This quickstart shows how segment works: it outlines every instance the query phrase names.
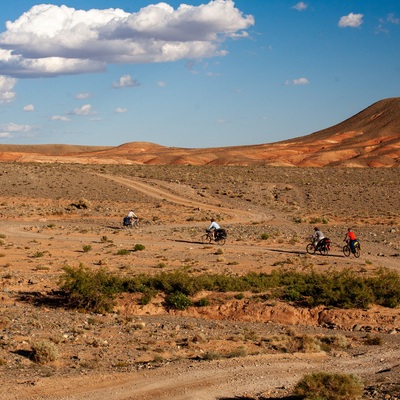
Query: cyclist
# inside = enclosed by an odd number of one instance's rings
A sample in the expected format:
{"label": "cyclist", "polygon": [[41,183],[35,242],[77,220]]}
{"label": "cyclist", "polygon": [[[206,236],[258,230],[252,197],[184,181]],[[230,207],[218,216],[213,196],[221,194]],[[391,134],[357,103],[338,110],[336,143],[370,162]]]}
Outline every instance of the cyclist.
{"label": "cyclist", "polygon": [[353,228],[348,228],[348,230],[345,236],[344,242],[345,241],[348,243],[353,254],[355,253],[355,244],[357,240],[356,236],[352,229]]}
{"label": "cyclist", "polygon": [[208,232],[211,232],[212,238],[215,239],[215,235],[217,231],[221,229],[219,224],[213,219],[215,218],[211,218],[211,223],[209,227],[207,229]]}
{"label": "cyclist", "polygon": [[320,231],[318,227],[314,227],[314,234],[312,235],[313,245],[314,245],[316,250],[317,250],[322,243],[323,239],[325,238],[324,234]]}
{"label": "cyclist", "polygon": [[133,210],[130,210],[126,218],[129,225],[132,225],[133,219],[138,220],[138,216],[135,214]]}

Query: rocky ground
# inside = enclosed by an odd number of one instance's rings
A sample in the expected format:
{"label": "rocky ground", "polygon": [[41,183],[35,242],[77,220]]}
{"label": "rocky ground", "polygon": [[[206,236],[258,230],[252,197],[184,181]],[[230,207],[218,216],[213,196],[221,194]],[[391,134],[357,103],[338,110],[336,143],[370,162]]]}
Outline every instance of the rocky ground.
{"label": "rocky ground", "polygon": [[[322,370],[357,374],[365,382],[365,398],[394,399],[399,397],[400,310],[374,306],[367,310],[307,309],[275,301],[255,302],[247,292],[240,299],[233,293],[200,293],[211,300],[208,307],[191,307],[185,311],[166,310],[161,295],[145,306],[139,306],[136,296],[121,296],[113,313],[103,315],[68,310],[56,295],[63,267],[84,265],[95,270],[101,268],[124,275],[176,270],[183,267],[192,273],[219,273],[239,275],[252,271],[269,273],[276,268],[315,269],[319,271],[348,268],[364,274],[373,272],[382,267],[399,271],[400,235],[400,189],[397,169],[333,169],[301,168],[87,165],[2,163],[0,167],[0,341],[1,399],[226,399],[242,398],[265,399],[290,398],[292,387],[305,373]],[[334,241],[329,256],[305,254],[305,245],[316,224]],[[228,242],[223,246],[201,243],[200,239],[212,215],[228,232]],[[58,353],[56,360],[45,365],[32,362],[32,346],[41,339],[54,343]],[[344,257],[341,250],[345,231],[351,224],[362,243],[362,256],[358,259]],[[132,207],[142,220],[139,229],[128,230],[121,227],[122,218]],[[132,251],[135,244],[144,245],[144,251]]]}

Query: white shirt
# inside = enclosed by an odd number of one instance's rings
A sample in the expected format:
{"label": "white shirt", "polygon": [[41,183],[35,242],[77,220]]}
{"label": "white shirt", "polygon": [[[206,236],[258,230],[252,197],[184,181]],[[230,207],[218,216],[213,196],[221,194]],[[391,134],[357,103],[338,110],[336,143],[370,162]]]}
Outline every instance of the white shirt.
{"label": "white shirt", "polygon": [[210,225],[208,229],[209,230],[213,229],[212,228],[216,229],[220,229],[220,228],[219,224],[214,221],[210,224]]}
{"label": "white shirt", "polygon": [[131,218],[137,218],[136,214],[132,211],[131,210],[128,214],[128,217]]}

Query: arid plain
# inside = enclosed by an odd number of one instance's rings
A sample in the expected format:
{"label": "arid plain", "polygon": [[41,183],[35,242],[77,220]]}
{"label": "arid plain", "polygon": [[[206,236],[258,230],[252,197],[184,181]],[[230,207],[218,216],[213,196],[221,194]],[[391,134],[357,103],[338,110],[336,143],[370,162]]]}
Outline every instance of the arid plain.
{"label": "arid plain", "polygon": [[[239,276],[251,271],[268,273],[280,269],[315,270],[319,272],[351,269],[361,276],[373,274],[382,267],[400,273],[400,180],[398,167],[375,168],[275,166],[241,161],[236,166],[228,154],[217,158],[232,161],[194,165],[200,162],[159,162],[142,163],[113,156],[91,158],[86,148],[78,151],[86,157],[71,157],[65,147],[44,146],[46,151],[3,149],[0,166],[0,278],[0,343],[1,399],[279,399],[290,399],[293,386],[306,373],[317,371],[352,373],[360,377],[365,385],[365,399],[397,399],[400,395],[400,309],[374,306],[366,309],[340,309],[321,306],[310,308],[249,293],[200,293],[209,300],[206,306],[179,311],[166,308],[162,296],[157,296],[148,305],[141,305],[135,295],[120,296],[113,312],[102,315],[68,309],[59,295],[59,280],[65,266],[77,267],[83,265],[95,271],[101,268],[118,275],[155,274],[183,269],[192,274],[221,274]],[[306,254],[305,247],[316,224],[334,243],[328,256]],[[212,216],[229,232],[226,245],[204,244],[199,240]],[[32,360],[32,345],[41,339],[53,342],[59,353],[54,361],[42,365]],[[342,250],[344,235],[348,226],[353,227],[362,244],[361,258],[344,257]],[[139,229],[125,230],[121,225],[122,217],[132,208],[142,220]],[[399,163],[398,132],[390,136],[391,155],[379,156],[380,163],[390,158],[395,165]],[[125,149],[137,149],[149,144],[125,144]],[[387,134],[379,139],[388,148]],[[137,243],[144,247],[142,251],[132,251]],[[305,338],[314,345],[305,348]],[[329,349],[319,344],[330,342]],[[113,149],[95,149],[101,152]]]}

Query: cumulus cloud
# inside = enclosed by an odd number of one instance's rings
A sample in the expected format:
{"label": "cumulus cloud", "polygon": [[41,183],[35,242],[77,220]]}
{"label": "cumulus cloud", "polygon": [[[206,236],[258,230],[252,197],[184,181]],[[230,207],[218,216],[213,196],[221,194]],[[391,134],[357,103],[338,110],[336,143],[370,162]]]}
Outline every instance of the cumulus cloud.
{"label": "cumulus cloud", "polygon": [[220,49],[220,45],[229,38],[248,37],[247,29],[254,25],[254,16],[245,15],[237,8],[232,0],[216,0],[196,6],[182,4],[176,9],[164,2],[147,6],[134,13],[129,13],[119,9],[104,9],[78,10],[63,5],[37,4],[14,21],[7,21],[6,30],[0,34],[0,74],[12,77],[42,77],[100,71],[104,70],[108,64],[129,64],[177,61],[183,59],[197,59],[227,55],[226,51]]}
{"label": "cumulus cloud", "polygon": [[302,2],[298,2],[296,5],[295,4],[292,8],[298,11],[303,11],[307,9],[308,5],[305,3],[301,1]]}
{"label": "cumulus cloud", "polygon": [[35,110],[34,106],[32,104],[28,104],[30,105],[27,105],[23,107],[23,111],[26,111],[31,112]]}
{"label": "cumulus cloud", "polygon": [[68,113],[68,115],[76,115],[80,116],[91,115],[96,114],[96,112],[92,110],[92,106],[90,104],[86,104],[82,106],[74,109],[74,110]]}
{"label": "cumulus cloud", "polygon": [[348,27],[355,28],[361,26],[362,22],[363,14],[358,14],[350,13],[346,16],[342,16],[339,21],[338,26],[341,27]]}
{"label": "cumulus cloud", "polygon": [[17,81],[16,79],[0,75],[0,104],[3,103],[7,103],[12,102],[15,98],[16,94],[14,91],[14,87]]}
{"label": "cumulus cloud", "polygon": [[122,107],[119,107],[115,109],[115,112],[118,113],[123,113],[127,112],[127,109]]}
{"label": "cumulus cloud", "polygon": [[285,83],[286,86],[291,85],[305,85],[309,84],[309,82],[307,78],[301,77],[303,78],[299,78],[291,80],[287,80]]}
{"label": "cumulus cloud", "polygon": [[164,87],[168,84],[166,82],[162,81],[158,81],[157,84],[159,87]]}
{"label": "cumulus cloud", "polygon": [[129,75],[124,75],[120,77],[120,79],[116,82],[114,82],[112,86],[114,88],[118,88],[135,87],[140,86],[140,84],[137,80],[131,79],[133,78]]}

